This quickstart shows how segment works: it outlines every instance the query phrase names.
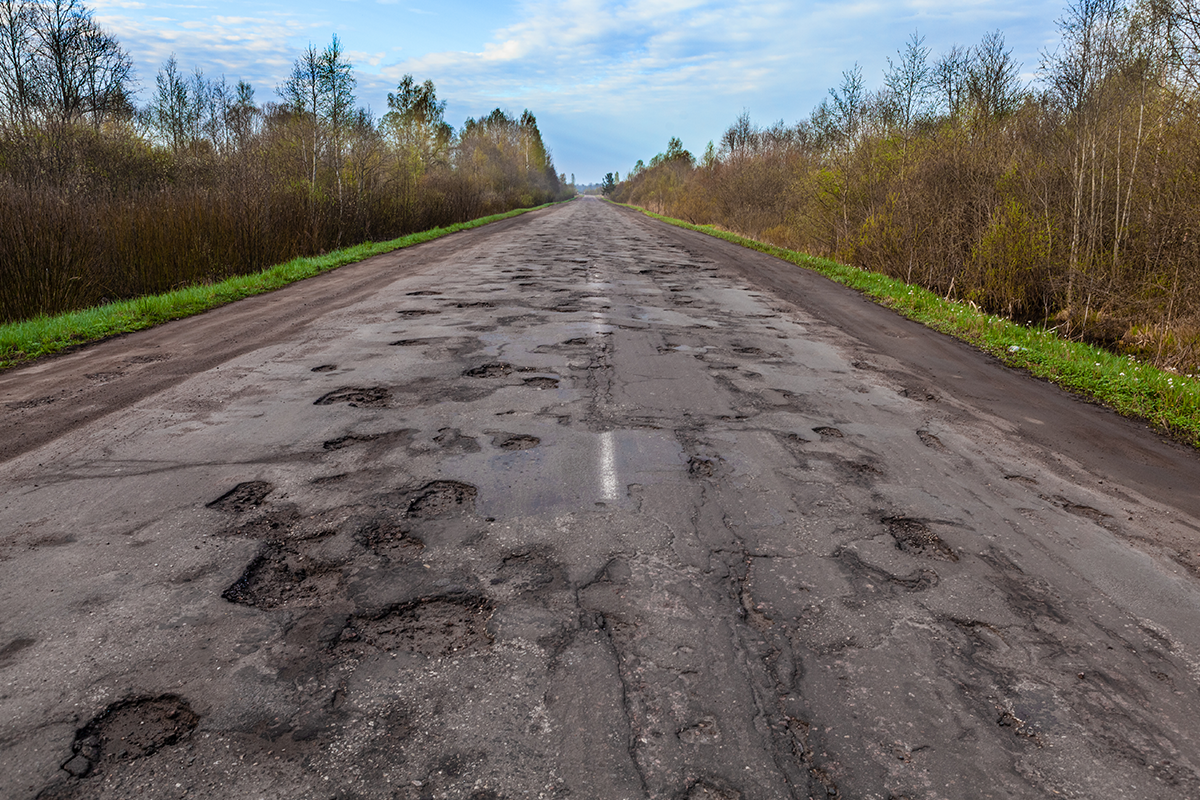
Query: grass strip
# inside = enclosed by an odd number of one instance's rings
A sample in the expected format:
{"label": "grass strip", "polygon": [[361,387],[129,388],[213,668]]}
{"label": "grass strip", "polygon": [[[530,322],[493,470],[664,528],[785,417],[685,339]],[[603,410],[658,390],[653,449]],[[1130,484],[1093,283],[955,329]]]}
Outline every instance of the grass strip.
{"label": "grass strip", "polygon": [[1144,420],[1154,428],[1192,446],[1200,448],[1200,376],[1182,375],[1157,369],[1130,356],[1122,356],[1093,345],[1063,339],[1054,331],[1041,326],[1022,325],[1001,317],[982,313],[970,304],[945,299],[926,289],[877,273],[774,246],[707,225],[698,225],[657,214],[637,206],[625,206],[677,227],[701,232],[781,259],[813,271],[867,295],[875,301],[929,327],[963,340],[994,356],[1006,364],[1052,382],[1084,398],[1109,407],[1126,416]]}
{"label": "grass strip", "polygon": [[189,316],[244,298],[268,292],[341,266],[546,207],[553,203],[532,208],[520,209],[411,234],[385,242],[361,244],[317,256],[300,257],[255,273],[229,278],[218,283],[191,286],[156,295],[145,296],[54,316],[41,316],[19,322],[0,325],[0,370],[11,368],[74,346],[144,329],[164,322]]}

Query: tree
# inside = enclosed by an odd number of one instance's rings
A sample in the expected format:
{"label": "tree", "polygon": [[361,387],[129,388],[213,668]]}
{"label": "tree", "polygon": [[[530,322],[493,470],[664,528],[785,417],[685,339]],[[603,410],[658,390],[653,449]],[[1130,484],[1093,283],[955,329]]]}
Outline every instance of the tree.
{"label": "tree", "polygon": [[[966,84],[967,94],[977,115],[984,120],[1004,118],[1014,112],[1020,104],[1024,89],[1019,78],[1021,65],[1011,58],[1011,49],[1006,49],[1003,34],[998,30],[985,35],[980,44],[973,49],[967,69]],[[1101,0],[1101,2],[1111,2],[1114,0]]]}
{"label": "tree", "polygon": [[306,123],[309,145],[308,167],[311,186],[315,189],[322,155],[330,155],[338,186],[340,198],[345,135],[353,119],[354,88],[356,84],[351,65],[345,60],[338,37],[334,34],[331,44],[321,53],[311,43],[294,64],[292,72],[288,79],[277,91],[288,107]]}
{"label": "tree", "polygon": [[616,180],[613,173],[611,172],[605,175],[601,185],[602,194],[606,196],[610,195],[615,191],[616,185]]}
{"label": "tree", "polygon": [[968,67],[970,63],[969,50],[955,44],[950,50],[939,58],[932,68],[931,80],[933,89],[938,94],[938,101],[945,113],[950,117],[955,119],[959,117],[965,105]]}
{"label": "tree", "polygon": [[911,36],[903,51],[898,51],[899,61],[895,63],[888,57],[888,69],[885,73],[885,83],[896,119],[902,130],[907,134],[911,129],[913,122],[924,114],[925,104],[932,88],[933,72],[928,63],[930,49],[924,46],[924,37],[915,32]]}
{"label": "tree", "polygon": [[159,139],[168,145],[177,154],[191,145],[198,129],[200,114],[190,95],[189,88],[179,71],[176,59],[173,53],[160,69],[156,77],[156,91],[145,113],[146,120]]}
{"label": "tree", "polygon": [[35,6],[28,0],[0,0],[0,112],[6,122],[23,127],[31,122],[39,101],[35,45],[36,23]]}
{"label": "tree", "polygon": [[35,28],[37,35],[35,58],[36,92],[43,115],[49,120],[63,124],[74,123],[88,118],[95,127],[105,115],[130,109],[128,86],[132,79],[132,62],[115,39],[103,31],[92,19],[91,12],[75,0],[47,0],[34,6]]}
{"label": "tree", "polygon": [[382,125],[400,148],[417,160],[422,168],[427,169],[435,163],[445,163],[448,158],[448,148],[453,135],[453,128],[443,119],[447,102],[438,100],[434,83],[430,79],[418,85],[411,74],[406,74],[398,85],[396,93],[389,93],[387,99],[388,111],[382,119]]}

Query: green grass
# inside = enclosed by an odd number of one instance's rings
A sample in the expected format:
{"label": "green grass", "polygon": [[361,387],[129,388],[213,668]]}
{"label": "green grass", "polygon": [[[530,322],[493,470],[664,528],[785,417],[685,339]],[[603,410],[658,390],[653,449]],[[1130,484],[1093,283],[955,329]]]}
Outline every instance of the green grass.
{"label": "green grass", "polygon": [[544,206],[516,210],[408,235],[386,242],[361,244],[318,256],[297,258],[253,274],[235,277],[213,284],[192,286],[157,295],[146,296],[50,317],[44,316],[0,326],[0,370],[8,369],[77,345],[143,329],[171,320],[193,315],[247,297],[267,292],[350,263],[535,210]]}
{"label": "green grass", "polygon": [[648,216],[682,228],[698,231],[765,253],[819,273],[839,283],[855,289],[907,317],[969,343],[993,355],[1006,364],[1048,380],[1087,399],[1106,405],[1126,416],[1141,419],[1168,435],[1200,448],[1200,376],[1174,374],[1089,344],[1064,340],[1045,327],[1021,325],[1000,317],[983,313],[968,304],[946,300],[925,289],[883,275],[759,242],[707,225],[695,225],[629,205]]}

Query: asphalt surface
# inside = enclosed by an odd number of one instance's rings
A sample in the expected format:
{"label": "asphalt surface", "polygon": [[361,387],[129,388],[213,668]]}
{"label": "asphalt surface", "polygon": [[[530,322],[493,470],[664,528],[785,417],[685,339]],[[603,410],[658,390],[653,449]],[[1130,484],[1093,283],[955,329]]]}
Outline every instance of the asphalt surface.
{"label": "asphalt surface", "polygon": [[0,797],[11,798],[849,798],[1200,797],[1200,457],[1145,430],[874,306],[853,293],[771,258],[586,198],[350,266],[277,292],[0,375]]}

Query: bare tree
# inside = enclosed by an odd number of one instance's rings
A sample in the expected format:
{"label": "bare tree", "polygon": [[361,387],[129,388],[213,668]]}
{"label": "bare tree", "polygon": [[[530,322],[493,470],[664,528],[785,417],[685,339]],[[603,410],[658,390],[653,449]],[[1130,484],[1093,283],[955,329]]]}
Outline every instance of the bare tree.
{"label": "bare tree", "polygon": [[927,61],[931,50],[924,46],[924,37],[914,31],[902,52],[898,51],[899,61],[895,63],[888,57],[888,69],[885,73],[885,86],[888,91],[896,120],[906,134],[911,131],[913,123],[924,114],[926,104],[933,86],[933,70]]}
{"label": "bare tree", "polygon": [[128,87],[132,79],[132,63],[117,41],[97,26],[88,10],[77,0],[45,0],[35,5],[36,48],[35,53],[37,92],[43,116],[50,121],[65,124],[81,121],[87,116],[95,126],[110,111],[129,108]]}
{"label": "bare tree", "polygon": [[998,30],[985,35],[979,45],[973,49],[967,66],[966,81],[967,95],[980,119],[1000,119],[1014,112],[1019,106],[1025,89],[1020,80],[1020,64],[1011,58],[1011,48],[1006,48],[1003,34]]}
{"label": "bare tree", "polygon": [[970,59],[969,50],[955,44],[950,50],[939,58],[932,68],[931,80],[938,97],[938,101],[945,113],[952,118],[957,118],[964,108],[967,94],[968,70]]}
{"label": "bare tree", "polygon": [[35,50],[36,24],[35,5],[29,0],[0,0],[0,109],[4,122],[22,127],[27,126],[32,120],[35,109],[38,104]]}

